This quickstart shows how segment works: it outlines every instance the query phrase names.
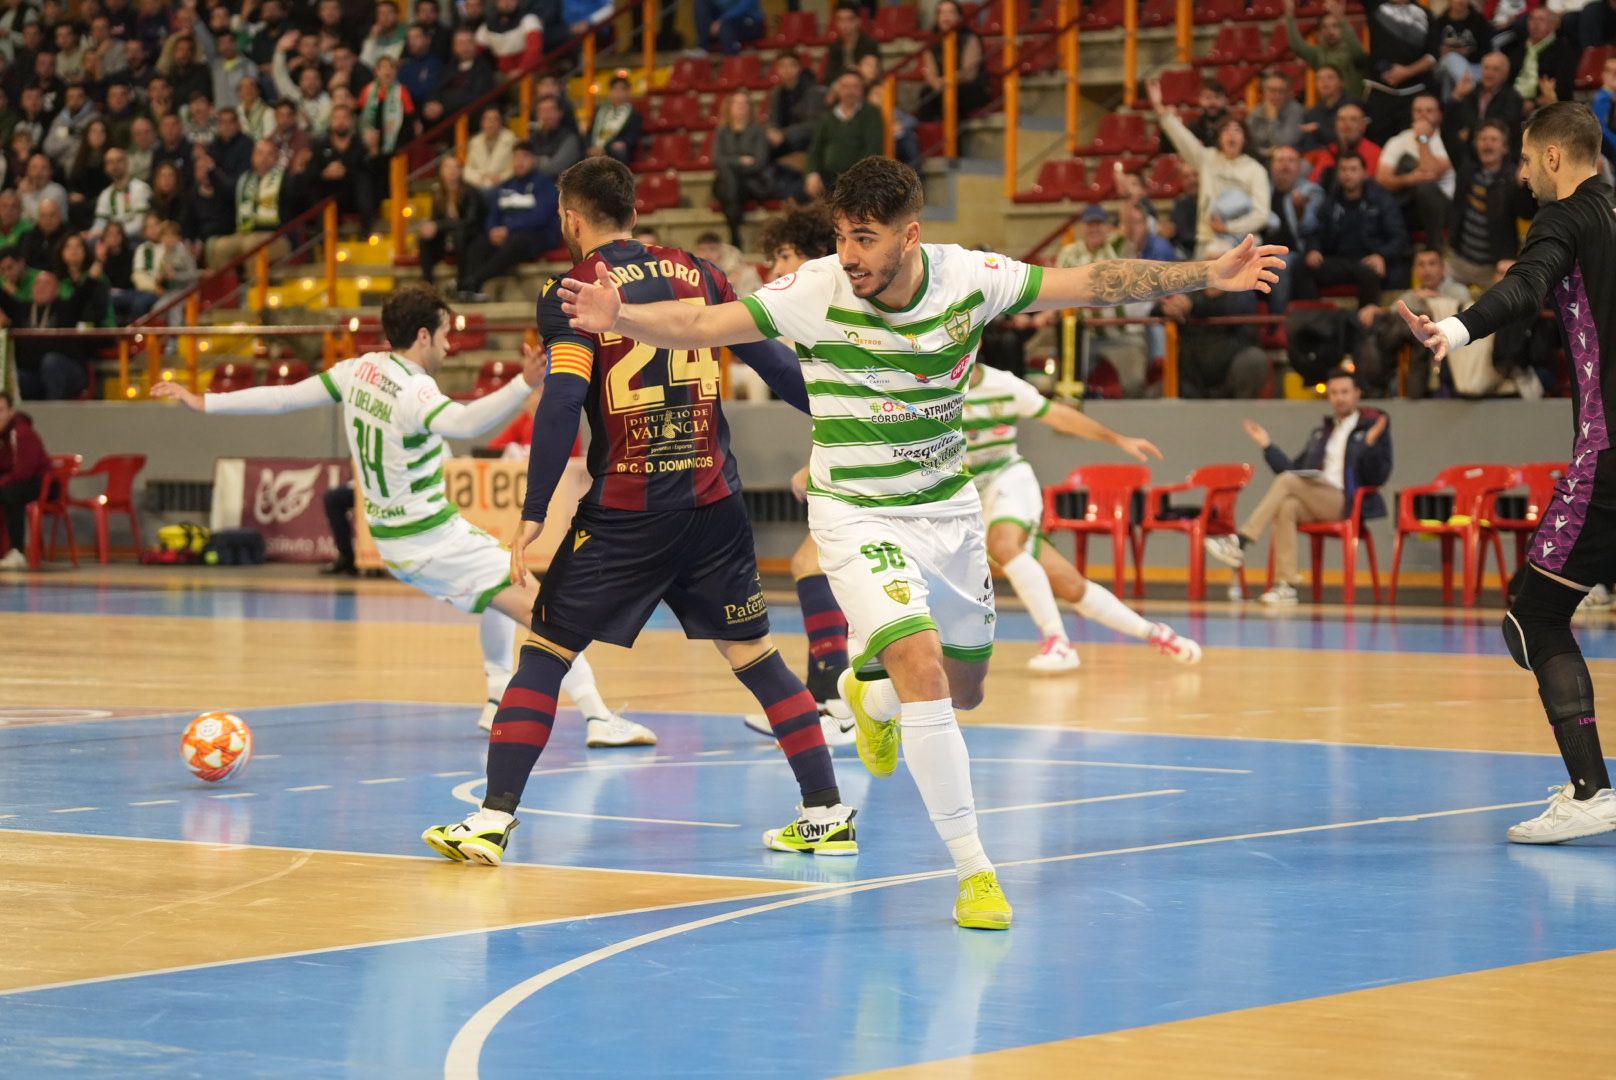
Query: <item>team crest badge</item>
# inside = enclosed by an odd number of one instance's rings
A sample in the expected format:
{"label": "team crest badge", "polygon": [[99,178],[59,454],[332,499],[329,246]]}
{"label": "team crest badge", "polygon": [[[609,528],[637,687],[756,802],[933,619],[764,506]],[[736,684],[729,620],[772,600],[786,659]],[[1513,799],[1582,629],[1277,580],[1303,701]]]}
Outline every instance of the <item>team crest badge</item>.
{"label": "team crest badge", "polygon": [[906,580],[895,580],[887,583],[883,587],[885,592],[898,604],[905,605],[909,603],[911,594],[909,584]]}
{"label": "team crest badge", "polygon": [[969,337],[971,326],[971,317],[969,311],[954,313],[945,321],[944,326],[950,337],[957,344],[964,344]]}

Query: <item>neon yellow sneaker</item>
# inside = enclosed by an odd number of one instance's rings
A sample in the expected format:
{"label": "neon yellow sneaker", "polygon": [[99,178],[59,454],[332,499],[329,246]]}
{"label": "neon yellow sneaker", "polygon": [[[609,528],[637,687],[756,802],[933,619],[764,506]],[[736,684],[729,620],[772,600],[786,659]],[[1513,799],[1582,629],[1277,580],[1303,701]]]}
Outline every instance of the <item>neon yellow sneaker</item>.
{"label": "neon yellow sneaker", "polygon": [[854,677],[852,669],[842,671],[838,684],[838,692],[852,712],[856,728],[856,745],[859,759],[875,777],[888,777],[896,770],[901,740],[901,729],[896,720],[880,721],[871,716],[865,707],[864,698],[868,685]]}
{"label": "neon yellow sneaker", "polygon": [[960,883],[954,911],[956,921],[961,927],[988,930],[1007,930],[1011,926],[1013,911],[993,871],[984,871],[971,876]]}
{"label": "neon yellow sneaker", "polygon": [[496,867],[500,865],[511,833],[519,822],[513,815],[485,809],[479,809],[464,820],[450,825],[430,827],[422,833],[422,839],[432,849],[454,861]]}
{"label": "neon yellow sneaker", "polygon": [[763,833],[763,845],[773,850],[827,856],[849,856],[858,854],[855,827],[852,823],[857,811],[839,804],[833,807],[799,807],[798,818],[782,828],[767,830]]}

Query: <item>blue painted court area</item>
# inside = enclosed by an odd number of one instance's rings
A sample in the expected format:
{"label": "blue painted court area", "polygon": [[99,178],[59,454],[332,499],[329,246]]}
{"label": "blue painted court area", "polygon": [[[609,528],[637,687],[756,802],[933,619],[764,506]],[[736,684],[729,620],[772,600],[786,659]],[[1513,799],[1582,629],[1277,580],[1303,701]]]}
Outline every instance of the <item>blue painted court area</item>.
{"label": "blue painted court area", "polygon": [[[265,591],[181,585],[147,588],[101,585],[77,586],[33,583],[0,591],[0,614],[59,614],[180,618],[415,623],[470,623],[469,617],[400,585],[395,592]],[[1497,623],[1503,609],[1486,608],[1444,617],[1410,616],[1366,606],[1361,613],[1315,612],[1307,604],[1277,610],[1253,601],[1240,605],[1214,605],[1203,611],[1155,614],[1209,647],[1343,650],[1360,652],[1504,655]],[[1616,621],[1607,615],[1596,615],[1577,622],[1578,639],[1589,659],[1616,659]],[[1004,606],[996,626],[998,640],[1036,642],[1041,638],[1032,620],[1018,607]],[[1119,642],[1125,638],[1067,612],[1065,621],[1072,640],[1079,643]],[[803,633],[800,611],[794,604],[773,604],[770,611],[772,629],[784,633]],[[659,606],[646,629],[679,630],[678,623],[665,606]],[[1001,597],[1010,595],[1007,586],[1000,586]]]}
{"label": "blue painted court area", "polygon": [[[876,782],[845,752],[837,757],[844,798],[861,809],[859,857],[817,860],[764,851],[757,834],[790,818],[795,790],[779,752],[728,716],[656,715],[662,745],[642,751],[585,752],[577,715],[564,712],[523,807],[511,862],[781,879],[814,885],[809,891],[327,952],[13,994],[0,999],[0,1076],[443,1076],[446,1065],[480,1064],[481,1076],[827,1076],[1138,1026],[1616,947],[1616,866],[1609,837],[1562,849],[1511,849],[1502,834],[1560,773],[1553,757],[991,727],[967,729],[985,843],[1017,911],[1010,934],[961,931],[949,919],[953,877],[907,773]],[[483,745],[470,708],[358,702],[251,711],[259,758],[243,776],[217,788],[191,781],[177,759],[182,716],[0,730],[0,828],[416,855],[422,826],[461,817],[480,791]]]}

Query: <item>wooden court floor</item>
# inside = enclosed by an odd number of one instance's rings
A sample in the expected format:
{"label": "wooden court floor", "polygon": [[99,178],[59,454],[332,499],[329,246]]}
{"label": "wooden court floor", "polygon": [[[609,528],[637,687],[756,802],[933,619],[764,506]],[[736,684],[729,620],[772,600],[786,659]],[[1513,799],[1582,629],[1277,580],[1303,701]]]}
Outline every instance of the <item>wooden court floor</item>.
{"label": "wooden court floor", "polygon": [[[712,651],[657,623],[633,650],[590,651],[606,699],[662,734],[655,751],[584,751],[576,725],[561,723],[533,783],[509,866],[482,874],[427,857],[414,837],[424,825],[461,816],[480,790],[481,744],[472,725],[482,681],[473,623],[388,581],[333,588],[304,574],[114,569],[0,581],[0,920],[13,944],[0,964],[0,1075],[841,1075],[888,1071],[909,1076],[1530,1076],[1554,1071],[1616,1076],[1616,1030],[1597,988],[1616,973],[1616,844],[1605,837],[1560,850],[1510,849],[1501,839],[1561,773],[1532,683],[1497,646],[1495,611],[1144,605],[1207,645],[1204,663],[1188,670],[1068,617],[1085,663],[1070,677],[1030,676],[1031,627],[1007,602],[986,705],[966,718],[985,836],[1019,910],[1016,929],[994,941],[950,925],[947,863],[906,776],[872,783],[849,751],[836,755],[843,788],[862,808],[858,860],[802,860],[762,852],[756,833],[790,814],[790,780],[775,752],[737,722],[752,704]],[[186,716],[227,707],[253,722],[262,756],[239,782],[208,789],[183,774],[175,746]],[[1616,690],[1616,629],[1601,615],[1580,629],[1598,688]],[[201,999],[250,1031],[226,1049],[177,1023]],[[783,592],[774,604],[781,650],[801,664],[800,620]]]}

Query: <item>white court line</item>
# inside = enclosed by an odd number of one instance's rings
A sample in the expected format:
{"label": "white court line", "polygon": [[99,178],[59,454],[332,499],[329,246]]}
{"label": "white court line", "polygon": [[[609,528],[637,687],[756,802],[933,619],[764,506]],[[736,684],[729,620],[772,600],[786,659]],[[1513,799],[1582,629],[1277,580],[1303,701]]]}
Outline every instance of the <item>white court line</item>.
{"label": "white court line", "polygon": [[234,793],[228,793],[209,795],[208,798],[221,800],[226,799],[237,799],[257,796],[257,792],[236,792]]}
{"label": "white court line", "polygon": [[[516,985],[485,1004],[458,1030],[444,1061],[445,1080],[478,1080],[481,1050],[496,1025],[523,1001],[567,976],[634,949],[686,933],[798,905],[953,875],[951,869],[853,883],[727,912],[636,936],[601,948],[556,965]],[[999,868],[1101,858],[1238,841],[1489,812],[1539,805],[1542,800],[1477,807],[1233,835],[998,863]]]}
{"label": "white court line", "polygon": [[1033,758],[973,757],[972,763],[991,763],[1064,766],[1181,772],[1206,774],[1251,775],[1253,770],[1154,764],[1110,762],[1106,761]]}
{"label": "white court line", "polygon": [[100,808],[91,806],[75,807],[51,810],[50,813],[57,814],[66,814],[95,811]]}
{"label": "white court line", "polygon": [[1184,789],[1161,789],[1149,791],[1063,800],[989,808],[978,808],[976,812],[977,816],[1018,811],[1100,803],[1180,794],[1184,794]]}
{"label": "white court line", "polygon": [[331,789],[331,785],[323,784],[316,784],[285,788],[286,792],[292,792],[297,793]]}
{"label": "white court line", "polygon": [[469,770],[460,770],[458,771],[449,771],[433,773],[433,776],[439,778],[453,778],[478,775],[474,772]]}
{"label": "white court line", "polygon": [[178,800],[170,799],[160,799],[158,800],[149,800],[129,803],[128,805],[132,807],[140,807],[175,804]]}
{"label": "white court line", "polygon": [[13,814],[0,814],[0,820],[4,820],[16,818],[19,815]]}
{"label": "white court line", "polygon": [[[686,820],[636,817],[625,817],[576,812],[566,812],[518,805],[518,811],[538,815],[661,825],[724,828],[737,828],[737,824]],[[474,806],[481,807],[481,800],[472,795],[472,791],[485,783],[484,779],[476,779],[456,786],[452,791],[453,797]]]}
{"label": "white court line", "polygon": [[371,785],[388,784],[402,782],[407,778],[401,777],[386,777],[361,780],[357,782],[362,785]]}

